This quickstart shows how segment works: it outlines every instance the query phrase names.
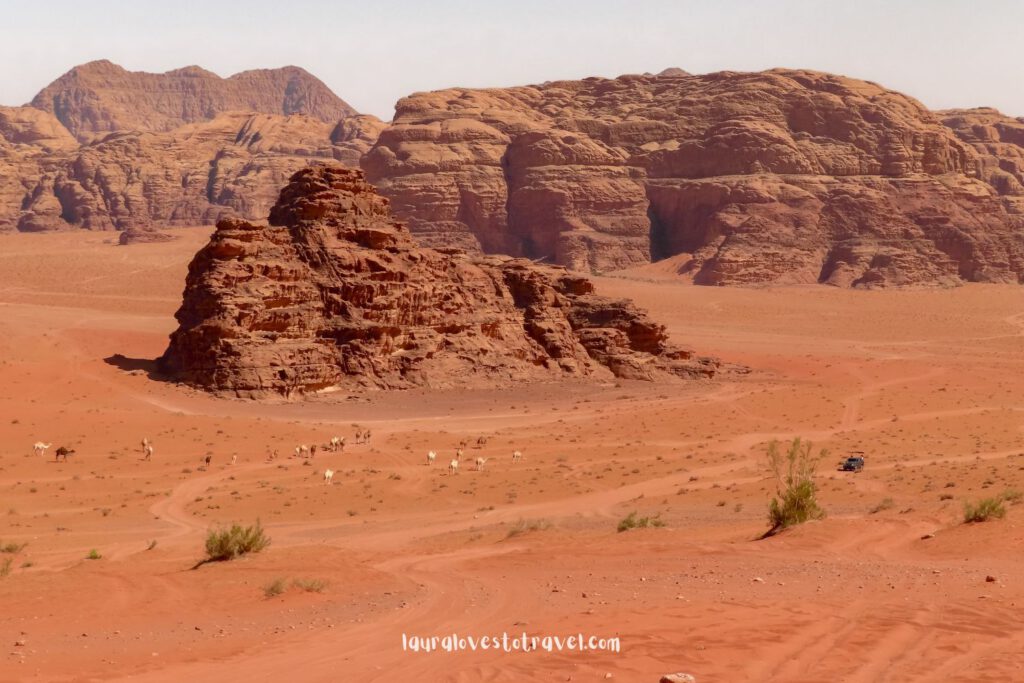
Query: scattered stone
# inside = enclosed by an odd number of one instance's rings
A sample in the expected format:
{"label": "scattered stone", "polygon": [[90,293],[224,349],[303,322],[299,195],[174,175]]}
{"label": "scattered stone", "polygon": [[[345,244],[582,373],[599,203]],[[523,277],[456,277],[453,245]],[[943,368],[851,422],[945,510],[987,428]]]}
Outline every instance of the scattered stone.
{"label": "scattered stone", "polygon": [[672,674],[667,674],[661,677],[659,683],[696,683],[696,678],[690,674],[684,673],[676,673]]}

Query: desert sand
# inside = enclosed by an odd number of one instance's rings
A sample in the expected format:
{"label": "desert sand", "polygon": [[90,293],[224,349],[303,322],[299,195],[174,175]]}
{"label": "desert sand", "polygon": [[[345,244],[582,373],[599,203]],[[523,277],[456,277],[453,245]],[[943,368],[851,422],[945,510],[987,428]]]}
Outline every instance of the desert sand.
{"label": "desert sand", "polygon": [[[338,393],[299,404],[218,399],[149,376],[172,331],[188,262],[210,231],[183,229],[176,241],[120,247],[113,233],[0,235],[0,544],[18,546],[0,586],[0,681],[656,681],[667,672],[688,671],[697,681],[1024,681],[1022,516],[1013,505],[1004,520],[962,525],[962,503],[1024,487],[1020,359],[1024,346],[1024,298],[1016,286],[976,285],[947,289],[861,292],[816,286],[730,289],[688,286],[657,265],[596,279],[599,294],[630,297],[668,326],[675,340],[753,370],[708,381],[534,384],[513,390],[376,392],[352,397]],[[766,442],[798,436],[830,451],[820,470],[820,498],[828,517],[760,541],[772,488],[764,457]],[[402,635],[481,635],[503,633],[620,637],[621,652],[403,652]],[[209,528],[259,518],[273,541],[263,553],[195,568]],[[288,456],[298,443],[325,443],[335,434],[349,437],[345,453],[318,453],[309,465]],[[665,521],[665,527],[616,532],[617,522],[633,511]],[[457,476],[445,470],[461,439],[489,438],[483,449],[470,447]],[[867,452],[867,468],[858,474],[836,472],[835,464],[853,449]],[[145,462],[138,443],[145,436],[155,441],[155,456]],[[325,582],[320,592],[290,585],[295,579]],[[370,445],[354,445],[354,431],[372,428]],[[264,588],[281,578],[286,592],[268,598]],[[31,452],[36,440],[54,444],[42,459]],[[76,449],[66,463],[53,460],[60,445]],[[489,458],[482,472],[471,466],[476,456]],[[333,485],[324,485],[325,468],[336,470]]]}

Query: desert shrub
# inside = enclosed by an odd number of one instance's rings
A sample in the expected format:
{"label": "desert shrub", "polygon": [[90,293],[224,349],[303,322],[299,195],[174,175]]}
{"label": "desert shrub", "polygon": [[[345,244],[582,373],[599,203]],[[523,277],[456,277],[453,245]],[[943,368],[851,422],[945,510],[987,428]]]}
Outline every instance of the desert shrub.
{"label": "desert shrub", "polygon": [[274,597],[285,592],[287,586],[285,580],[282,578],[277,578],[264,587],[264,595],[268,598]]}
{"label": "desert shrub", "polygon": [[1006,502],[1013,504],[1020,503],[1024,498],[1024,493],[1016,489],[1006,489],[1001,495],[1001,499]]}
{"label": "desert shrub", "polygon": [[825,513],[817,501],[817,489],[814,479],[818,462],[827,456],[827,451],[821,450],[817,455],[813,454],[812,444],[797,438],[792,441],[786,453],[781,453],[778,442],[774,441],[769,444],[767,456],[772,474],[776,482],[776,494],[769,503],[769,529],[765,536],[773,535],[789,527],[824,517]]}
{"label": "desert shrub", "polygon": [[254,525],[246,527],[234,524],[228,529],[211,530],[208,534],[205,545],[206,555],[206,561],[227,561],[248,553],[257,553],[266,548],[270,543],[270,539],[265,534],[259,521]]}
{"label": "desert shrub", "polygon": [[21,551],[28,543],[16,543],[12,542],[5,544],[0,543],[0,553],[15,554]]}
{"label": "desert shrub", "polygon": [[888,510],[893,508],[895,504],[894,501],[891,497],[887,497],[881,501],[870,510],[870,514],[876,514],[883,511]]}
{"label": "desert shrub", "polygon": [[964,523],[979,523],[995,518],[1004,518],[1006,511],[1002,498],[986,498],[973,503],[966,501],[964,505]]}
{"label": "desert shrub", "polygon": [[8,576],[10,573],[13,562],[13,558],[7,558],[0,562],[0,578]]}
{"label": "desert shrub", "polygon": [[628,530],[636,528],[661,527],[665,526],[665,522],[658,516],[648,517],[639,517],[637,512],[633,511],[619,522],[617,526],[617,531],[621,533]]}
{"label": "desert shrub", "polygon": [[525,533],[544,530],[550,528],[551,524],[546,520],[542,519],[536,520],[530,520],[520,519],[507,533],[506,538],[511,538]]}
{"label": "desert shrub", "polygon": [[327,581],[320,579],[293,579],[292,585],[302,590],[309,592],[314,592],[319,593],[324,591],[327,586]]}
{"label": "desert shrub", "polygon": [[93,560],[97,560],[102,558],[102,556],[96,549],[92,549],[86,557],[86,559]]}

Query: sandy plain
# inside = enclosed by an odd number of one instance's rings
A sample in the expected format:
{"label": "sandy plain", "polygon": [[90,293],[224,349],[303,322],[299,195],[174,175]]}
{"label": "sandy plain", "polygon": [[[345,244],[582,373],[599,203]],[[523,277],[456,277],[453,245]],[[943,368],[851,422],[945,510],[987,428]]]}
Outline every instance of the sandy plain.
{"label": "sandy plain", "polygon": [[[597,279],[599,293],[633,298],[669,327],[675,340],[753,371],[692,383],[574,382],[496,391],[425,391],[325,397],[302,403],[262,403],[216,398],[152,378],[147,372],[173,328],[188,261],[209,232],[194,228],[170,243],[118,246],[110,234],[3,235],[0,243],[0,546],[16,545],[0,583],[0,681],[657,681],[662,674],[684,670],[701,681],[892,682],[1024,680],[1024,513],[1012,505],[1004,520],[964,526],[962,503],[1024,488],[1024,297],[1018,287],[974,285],[955,289],[865,292],[816,287],[737,289],[693,287],[675,280],[668,264]],[[820,471],[820,498],[828,517],[762,541],[772,486],[763,458],[767,441],[802,436],[831,452]],[[482,635],[506,633],[619,637],[622,652],[406,652],[401,635]],[[262,554],[194,568],[209,527],[260,518],[273,542]],[[484,470],[449,475],[444,468],[461,439],[490,439],[467,457],[488,457]],[[323,443],[336,434],[349,437],[344,454],[318,454],[310,465],[286,456],[298,443]],[[616,532],[617,523],[632,511],[664,520],[665,527]],[[868,467],[857,475],[835,471],[835,462],[853,450],[866,451]],[[356,426],[373,428],[371,445],[351,444]],[[143,461],[138,442],[146,435],[156,443],[153,461]],[[59,444],[77,450],[65,464],[52,458]],[[320,592],[292,586],[294,579],[324,582]],[[44,459],[30,449],[38,440],[54,443]],[[267,598],[265,588],[279,578],[286,592]],[[435,467],[424,464],[427,450],[439,452]],[[337,470],[331,487],[322,482],[327,467]]]}

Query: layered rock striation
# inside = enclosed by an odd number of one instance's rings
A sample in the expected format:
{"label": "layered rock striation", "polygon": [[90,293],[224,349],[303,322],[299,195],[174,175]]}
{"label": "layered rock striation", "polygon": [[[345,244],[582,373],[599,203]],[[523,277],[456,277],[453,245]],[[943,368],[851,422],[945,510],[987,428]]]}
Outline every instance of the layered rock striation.
{"label": "layered rock striation", "polygon": [[[550,261],[578,270],[612,270],[677,256],[681,272],[700,284],[827,283],[841,286],[950,285],[966,281],[1019,282],[1024,272],[1024,219],[1004,190],[1017,180],[1016,150],[988,150],[949,127],[913,99],[868,82],[809,71],[727,72],[695,76],[674,68],[661,74],[551,82],[536,86],[501,89],[456,89],[416,94],[398,102],[395,119],[361,161],[370,181],[392,200],[397,215],[427,244],[447,244]],[[1017,128],[1005,122],[995,126],[1007,137]]]}
{"label": "layered rock striation", "polygon": [[559,269],[508,257],[474,258],[454,248],[437,250],[418,246],[404,226],[392,218],[388,201],[366,183],[361,172],[332,166],[312,166],[297,172],[282,192],[265,225],[237,219],[224,220],[190,265],[182,306],[176,315],[179,324],[159,365],[168,375],[203,389],[246,396],[294,396],[337,388],[382,389],[484,385],[585,376],[648,379],[663,376],[712,377],[719,364],[671,345],[663,328],[629,303],[596,296],[591,281]]}

